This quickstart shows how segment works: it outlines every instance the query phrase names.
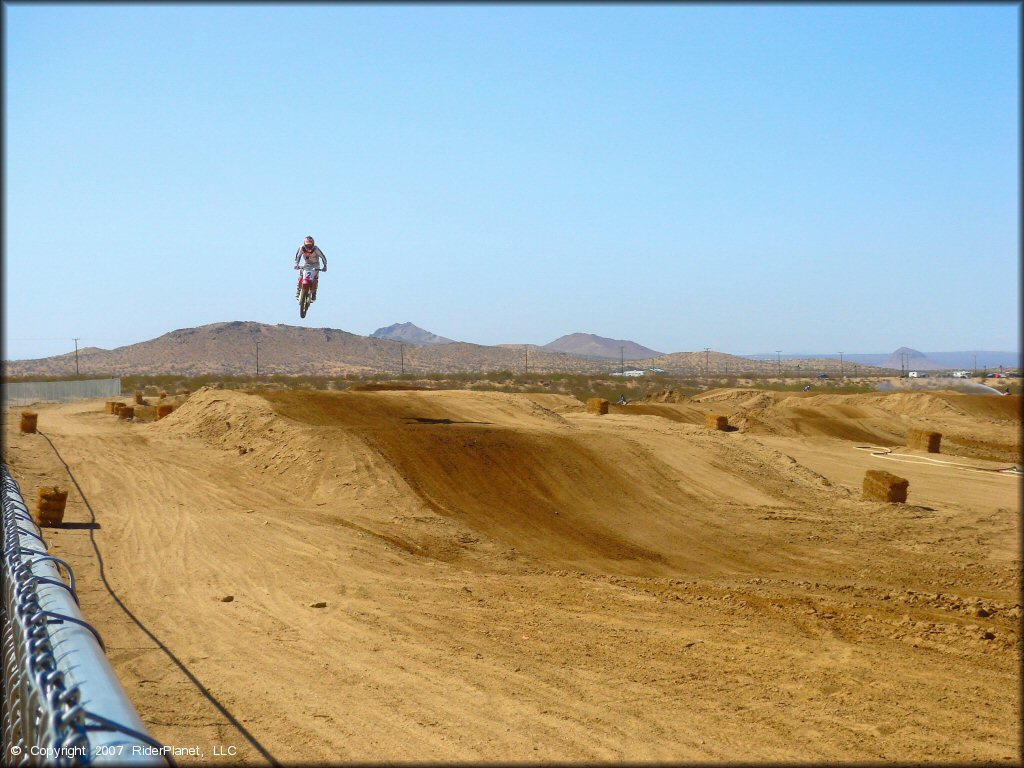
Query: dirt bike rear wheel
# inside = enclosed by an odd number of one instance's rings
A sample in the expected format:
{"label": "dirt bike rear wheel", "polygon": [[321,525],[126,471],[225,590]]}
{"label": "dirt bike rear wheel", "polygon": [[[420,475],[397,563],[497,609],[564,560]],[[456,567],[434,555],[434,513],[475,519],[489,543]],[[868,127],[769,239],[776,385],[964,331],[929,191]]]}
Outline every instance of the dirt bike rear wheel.
{"label": "dirt bike rear wheel", "polygon": [[310,294],[308,286],[303,285],[300,291],[299,302],[300,318],[304,318],[308,310],[310,303]]}

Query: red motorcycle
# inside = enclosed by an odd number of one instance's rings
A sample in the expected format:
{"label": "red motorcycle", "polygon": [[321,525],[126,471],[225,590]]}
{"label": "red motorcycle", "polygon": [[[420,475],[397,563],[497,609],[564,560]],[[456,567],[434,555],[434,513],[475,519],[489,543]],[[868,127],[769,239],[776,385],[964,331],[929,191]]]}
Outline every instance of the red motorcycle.
{"label": "red motorcycle", "polygon": [[298,298],[300,317],[304,318],[316,294],[319,269],[308,267],[299,267],[297,264],[295,268],[301,270],[299,280],[299,293]]}

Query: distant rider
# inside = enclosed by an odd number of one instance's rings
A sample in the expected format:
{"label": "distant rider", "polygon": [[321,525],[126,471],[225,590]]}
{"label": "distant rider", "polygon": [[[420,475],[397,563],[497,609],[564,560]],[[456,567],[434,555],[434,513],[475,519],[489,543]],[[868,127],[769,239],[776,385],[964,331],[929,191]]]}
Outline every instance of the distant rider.
{"label": "distant rider", "polygon": [[[315,301],[318,283],[318,275],[320,271],[327,272],[327,261],[325,255],[316,245],[312,236],[307,236],[295,255],[295,270],[310,269],[314,270],[313,287],[311,301]],[[300,273],[296,293],[296,300],[300,294],[302,278]],[[322,260],[322,268],[320,265]]]}

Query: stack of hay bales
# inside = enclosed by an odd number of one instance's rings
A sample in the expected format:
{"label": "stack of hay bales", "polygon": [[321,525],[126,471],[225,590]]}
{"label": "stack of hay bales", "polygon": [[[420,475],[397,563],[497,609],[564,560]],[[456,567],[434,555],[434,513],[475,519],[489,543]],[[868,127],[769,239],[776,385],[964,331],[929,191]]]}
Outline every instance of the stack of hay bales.
{"label": "stack of hay bales", "polygon": [[20,430],[23,433],[35,433],[37,430],[37,413],[33,412],[21,411]]}
{"label": "stack of hay bales", "polygon": [[62,523],[68,491],[55,486],[53,487],[43,487],[39,488],[36,511],[33,517],[38,526],[45,527],[59,527]]}
{"label": "stack of hay bales", "polygon": [[140,405],[146,404],[143,397],[143,392],[140,390],[136,390],[134,393],[134,398],[135,404]]}
{"label": "stack of hay bales", "polygon": [[724,415],[713,413],[707,413],[705,419],[706,427],[717,430],[724,431],[728,428],[728,418]]}
{"label": "stack of hay bales", "polygon": [[907,499],[909,481],[882,470],[868,470],[864,478],[862,491],[864,500],[890,502],[905,503]]}
{"label": "stack of hay bales", "polygon": [[166,404],[164,405],[158,405],[156,409],[156,419],[159,420],[170,414],[174,410],[174,406],[170,404]]}
{"label": "stack of hay bales", "polygon": [[938,432],[912,428],[908,428],[907,433],[907,447],[913,449],[917,449],[932,453],[939,453],[942,434]]}
{"label": "stack of hay bales", "polygon": [[117,414],[118,418],[124,420],[133,419],[134,415],[134,406],[121,405],[123,406],[119,410],[118,408]]}
{"label": "stack of hay bales", "polygon": [[105,409],[106,413],[112,414],[116,414],[118,408],[123,404],[118,401],[108,400],[105,404]]}
{"label": "stack of hay bales", "polygon": [[609,411],[609,401],[601,398],[589,398],[586,403],[586,411],[589,413],[593,413],[599,415],[606,415]]}

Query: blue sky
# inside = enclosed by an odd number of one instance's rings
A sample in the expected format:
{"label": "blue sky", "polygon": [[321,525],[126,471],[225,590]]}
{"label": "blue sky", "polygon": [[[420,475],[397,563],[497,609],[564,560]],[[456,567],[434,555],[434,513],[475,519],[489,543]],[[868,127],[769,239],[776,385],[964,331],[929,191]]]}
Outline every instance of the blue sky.
{"label": "blue sky", "polygon": [[[572,331],[629,339],[661,351],[890,352],[903,344],[921,350],[1019,350],[1019,5],[429,5],[6,5],[4,358],[42,357],[88,346],[113,348],[186,327],[235,320],[337,328],[361,334],[405,320],[449,338],[480,343],[545,343]],[[313,234],[330,260],[317,303],[301,321],[293,297],[293,255],[305,234]]]}

